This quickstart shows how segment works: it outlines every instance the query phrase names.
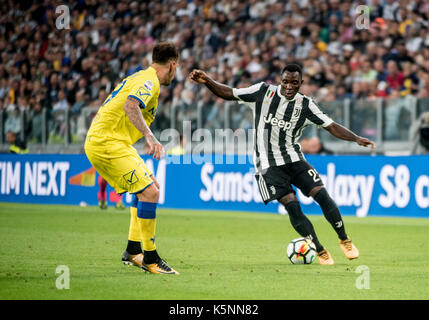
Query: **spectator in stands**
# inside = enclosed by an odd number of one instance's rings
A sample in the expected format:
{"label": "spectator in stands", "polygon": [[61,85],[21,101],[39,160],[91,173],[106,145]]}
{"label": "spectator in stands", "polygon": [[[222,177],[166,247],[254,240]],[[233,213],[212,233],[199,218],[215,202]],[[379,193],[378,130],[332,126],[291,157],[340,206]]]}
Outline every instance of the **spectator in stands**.
{"label": "spectator in stands", "polygon": [[410,129],[410,138],[412,143],[411,146],[411,154],[429,154],[429,112],[425,112],[413,123]]}
{"label": "spectator in stands", "polygon": [[20,133],[22,128],[21,127],[21,119],[19,110],[17,107],[13,107],[13,109],[8,112],[6,122],[5,120],[4,127],[4,133],[6,134],[9,132]]}
{"label": "spectator in stands", "polygon": [[7,141],[10,145],[9,151],[10,153],[19,154],[24,154],[28,153],[27,145],[26,145],[25,141],[22,141],[19,136],[18,133],[11,130],[7,132]]}
{"label": "spectator in stands", "polygon": [[33,106],[30,111],[30,116],[31,130],[28,139],[29,142],[41,143],[42,141],[43,119],[43,115],[42,106],[41,102],[36,102]]}
{"label": "spectator in stands", "polygon": [[249,110],[244,110],[242,119],[241,120],[239,124],[239,128],[246,130],[252,129],[253,127],[253,116],[251,111]]}
{"label": "spectator in stands", "polygon": [[411,125],[410,120],[410,116],[409,112],[406,107],[404,100],[400,99],[401,95],[399,90],[392,90],[389,95],[385,110],[385,130],[384,128],[385,139],[390,140],[396,140],[401,138],[405,139],[408,134],[409,125]]}
{"label": "spectator in stands", "polygon": [[406,96],[411,94],[415,95],[418,93],[419,81],[419,80],[416,74],[413,70],[413,65],[409,62],[404,62],[402,65],[404,78],[403,85],[401,89],[401,96]]}
{"label": "spectator in stands", "polygon": [[[275,81],[285,62],[299,62],[305,67],[303,77],[310,80],[303,88],[315,95],[329,99],[383,97],[393,90],[399,90],[402,96],[412,95],[428,98],[429,42],[426,3],[421,1],[400,2],[392,0],[365,2],[329,0],[323,1],[251,1],[247,3],[238,0],[222,1],[203,0],[199,1],[167,1],[148,3],[126,0],[115,3],[97,0],[64,3],[69,6],[71,17],[70,31],[54,28],[57,16],[51,6],[41,2],[34,2],[31,6],[19,1],[4,2],[2,24],[0,32],[0,69],[0,97],[10,110],[26,98],[28,106],[32,94],[42,108],[66,110],[61,91],[65,93],[67,104],[76,116],[80,111],[82,101],[99,100],[101,91],[110,92],[120,78],[150,64],[150,53],[155,42],[164,39],[171,39],[180,45],[182,70],[178,70],[178,79],[172,85],[166,101],[178,102],[174,92],[190,89],[193,102],[188,104],[194,107],[202,100],[203,93],[196,90],[193,86],[184,88],[187,73],[194,68],[208,69],[216,79],[225,75],[231,80],[230,85],[237,87],[248,81]],[[355,25],[355,7],[358,3],[371,6],[371,30],[356,30]],[[185,114],[187,118],[195,117],[191,112]],[[411,71],[406,63],[412,63]],[[163,123],[171,125],[167,118]]]}
{"label": "spectator in stands", "polygon": [[377,77],[377,72],[376,70],[372,68],[371,63],[368,59],[364,59],[361,67],[358,71],[357,73],[357,77],[354,81],[360,82],[364,82],[372,84],[376,79]]}
{"label": "spectator in stands", "polygon": [[17,107],[20,111],[24,111],[29,110],[29,106],[28,103],[26,96],[19,96],[17,100]]}
{"label": "spectator in stands", "polygon": [[392,91],[393,90],[399,90],[401,89],[403,85],[404,79],[405,78],[402,72],[400,71],[396,62],[392,60],[390,60],[387,64],[387,70],[386,81],[388,88],[388,92]]}
{"label": "spectator in stands", "polygon": [[86,104],[85,99],[85,94],[84,90],[79,90],[76,94],[76,100],[74,104],[72,105],[71,110],[72,116],[78,116],[81,112],[82,109],[85,105]]}
{"label": "spectator in stands", "polygon": [[385,81],[386,81],[387,73],[385,70],[384,64],[383,60],[379,59],[378,59],[373,62],[374,69],[377,73],[376,79],[378,82]]}
{"label": "spectator in stands", "polygon": [[224,128],[224,117],[225,119],[224,110],[224,106],[225,104],[223,100],[218,98],[215,98],[215,102],[214,106],[210,112],[207,117],[207,121],[206,128],[214,132],[215,129]]}
{"label": "spectator in stands", "polygon": [[197,105],[197,109],[200,110],[201,108],[202,112],[202,119],[203,121],[202,126],[205,127],[207,122],[208,116],[209,113],[213,110],[214,104],[214,99],[212,94],[205,88],[204,87],[201,91],[201,97],[200,101],[198,101]]}
{"label": "spectator in stands", "polygon": [[327,149],[321,141],[319,137],[315,136],[311,137],[308,137],[302,138],[300,142],[301,146],[303,152],[307,154],[312,154],[329,155],[334,153],[331,150]]}
{"label": "spectator in stands", "polygon": [[54,113],[58,111],[63,111],[63,112],[69,109],[69,104],[64,90],[60,90],[58,93],[58,99],[54,99],[55,102],[53,106],[52,110]]}

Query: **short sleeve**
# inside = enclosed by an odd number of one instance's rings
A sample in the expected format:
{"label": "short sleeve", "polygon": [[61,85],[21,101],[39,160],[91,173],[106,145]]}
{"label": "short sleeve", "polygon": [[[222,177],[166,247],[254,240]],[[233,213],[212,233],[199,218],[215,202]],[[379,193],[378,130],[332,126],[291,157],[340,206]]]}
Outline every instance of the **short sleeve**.
{"label": "short sleeve", "polygon": [[234,97],[243,102],[248,103],[253,103],[257,101],[257,98],[260,93],[259,92],[263,83],[264,82],[259,83],[246,88],[233,88],[233,93]]}
{"label": "short sleeve", "polygon": [[153,82],[149,80],[146,80],[143,85],[141,83],[139,84],[134,85],[130,90],[128,97],[134,98],[140,102],[142,108],[146,108],[146,107],[154,95],[156,89],[154,86]]}
{"label": "short sleeve", "polygon": [[308,107],[308,109],[307,118],[313,123],[319,126],[326,127],[333,123],[334,122],[330,117],[320,110],[318,106],[316,105],[312,99],[311,98]]}

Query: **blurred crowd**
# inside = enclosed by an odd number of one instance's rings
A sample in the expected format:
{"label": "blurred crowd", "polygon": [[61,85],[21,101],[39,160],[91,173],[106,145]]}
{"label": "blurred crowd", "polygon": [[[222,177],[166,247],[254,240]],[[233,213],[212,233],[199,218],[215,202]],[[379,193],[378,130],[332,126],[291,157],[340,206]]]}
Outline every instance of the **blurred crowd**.
{"label": "blurred crowd", "polygon": [[[234,87],[244,87],[260,81],[278,84],[280,71],[287,62],[299,62],[304,70],[302,92],[322,102],[347,99],[398,98],[406,96],[429,97],[429,1],[405,0],[396,1],[390,0],[345,1],[333,0],[253,0],[249,1],[225,0],[108,1],[96,0],[61,1],[51,0],[26,2],[8,0],[1,1],[0,46],[0,108],[6,110],[4,132],[26,130],[28,138],[36,142],[41,140],[42,110],[47,109],[51,120],[50,130],[59,134],[63,131],[64,111],[69,109],[71,119],[77,120],[85,106],[99,107],[115,85],[123,78],[151,64],[152,45],[161,40],[174,41],[180,49],[181,57],[176,79],[170,87],[161,89],[157,119],[154,123],[154,131],[170,127],[173,121],[192,120],[192,127],[196,126],[197,112],[202,112],[203,126],[210,128],[221,128],[224,123],[225,103],[188,79],[188,74],[195,68],[206,70],[218,81]],[[231,127],[251,128],[251,113],[243,111],[231,115]],[[16,120],[21,109],[29,112],[25,122]],[[362,4],[368,10],[356,10]],[[172,110],[177,110],[172,121]]]}

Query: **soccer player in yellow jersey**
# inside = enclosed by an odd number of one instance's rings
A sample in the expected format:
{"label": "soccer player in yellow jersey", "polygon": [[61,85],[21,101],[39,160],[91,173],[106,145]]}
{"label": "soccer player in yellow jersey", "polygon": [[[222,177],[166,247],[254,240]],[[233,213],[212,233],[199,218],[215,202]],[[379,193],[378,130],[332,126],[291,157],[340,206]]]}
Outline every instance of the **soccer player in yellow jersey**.
{"label": "soccer player in yellow jersey", "polygon": [[152,273],[163,274],[179,274],[169,266],[158,255],[155,244],[156,214],[156,209],[159,196],[159,185],[156,179],[132,145],[144,136],[149,147],[149,154],[158,160],[165,155],[164,148],[155,137],[149,128],[155,117],[157,108],[160,85],[168,86],[175,76],[179,55],[177,48],[171,42],[160,42],[154,46],[152,54],[152,63],[150,67],[133,74],[122,81],[107,98],[95,116],[87,135],[85,143],[85,151],[89,160],[101,176],[120,194],[126,192],[134,195],[132,206],[130,210],[131,214],[127,248],[122,257],[123,263],[137,266]]}

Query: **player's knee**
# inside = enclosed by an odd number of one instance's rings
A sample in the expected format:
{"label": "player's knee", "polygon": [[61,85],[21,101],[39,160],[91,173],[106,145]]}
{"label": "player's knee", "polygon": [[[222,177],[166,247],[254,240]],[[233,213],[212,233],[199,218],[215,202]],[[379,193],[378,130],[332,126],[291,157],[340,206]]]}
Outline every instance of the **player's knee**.
{"label": "player's knee", "polygon": [[160,188],[159,184],[155,176],[153,175],[150,176],[153,182],[158,189]]}
{"label": "player's knee", "polygon": [[315,198],[315,197],[319,192],[320,191],[323,189],[323,190],[327,190],[323,187],[325,186],[317,186],[313,188],[312,188],[310,192],[309,191],[309,195],[313,198]]}
{"label": "player's knee", "polygon": [[288,203],[295,202],[297,202],[298,201],[294,193],[290,193],[285,195],[278,200],[280,203],[286,207]]}
{"label": "player's knee", "polygon": [[148,190],[148,194],[146,195],[150,198],[150,202],[158,202],[159,198],[159,189],[154,186],[149,189],[151,190]]}
{"label": "player's knee", "polygon": [[278,200],[285,208],[288,213],[290,219],[293,226],[296,226],[301,223],[301,219],[299,218],[304,215],[303,214],[299,203],[294,193],[290,193],[285,195],[279,199]]}
{"label": "player's knee", "polygon": [[148,202],[157,203],[159,199],[159,189],[154,185],[152,185],[150,186],[141,192],[137,194],[137,196],[140,202],[141,201]]}

